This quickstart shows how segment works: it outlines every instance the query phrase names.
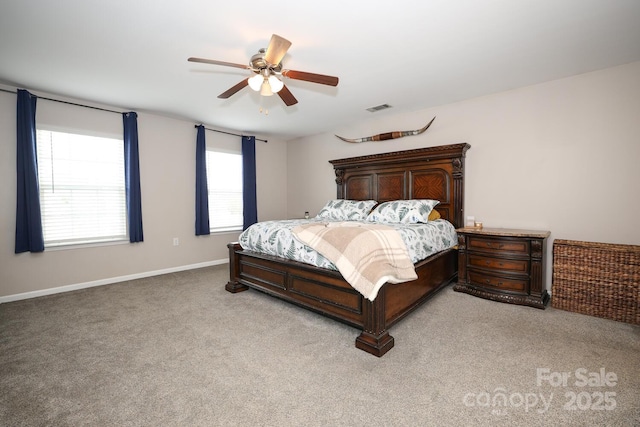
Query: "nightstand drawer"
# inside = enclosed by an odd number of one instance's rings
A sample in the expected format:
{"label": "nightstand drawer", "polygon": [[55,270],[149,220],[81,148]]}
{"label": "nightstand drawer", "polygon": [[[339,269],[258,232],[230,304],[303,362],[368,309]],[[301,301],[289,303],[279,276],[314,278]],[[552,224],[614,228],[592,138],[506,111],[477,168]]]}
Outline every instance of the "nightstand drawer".
{"label": "nightstand drawer", "polygon": [[528,274],[529,270],[529,260],[508,259],[496,258],[473,254],[469,254],[468,258],[470,267],[475,267],[487,269],[504,271],[524,274]]}
{"label": "nightstand drawer", "polygon": [[498,252],[502,252],[526,255],[529,255],[529,241],[520,239],[518,240],[496,239],[492,239],[476,237],[468,237],[468,250],[476,250]]}
{"label": "nightstand drawer", "polygon": [[509,279],[480,273],[478,272],[470,271],[468,272],[470,284],[478,286],[511,291],[523,292],[527,292],[528,283],[528,279]]}

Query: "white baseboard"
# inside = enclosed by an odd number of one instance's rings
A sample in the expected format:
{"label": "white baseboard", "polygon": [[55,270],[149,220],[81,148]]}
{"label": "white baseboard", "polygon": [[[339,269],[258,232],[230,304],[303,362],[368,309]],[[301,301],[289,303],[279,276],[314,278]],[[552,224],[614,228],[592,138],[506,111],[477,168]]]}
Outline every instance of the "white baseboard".
{"label": "white baseboard", "polygon": [[151,271],[116,277],[58,287],[23,293],[0,297],[0,304],[15,301],[66,292],[93,287],[154,276],[171,273],[200,268],[228,263],[228,259],[223,259],[200,263],[169,268],[160,270]]}

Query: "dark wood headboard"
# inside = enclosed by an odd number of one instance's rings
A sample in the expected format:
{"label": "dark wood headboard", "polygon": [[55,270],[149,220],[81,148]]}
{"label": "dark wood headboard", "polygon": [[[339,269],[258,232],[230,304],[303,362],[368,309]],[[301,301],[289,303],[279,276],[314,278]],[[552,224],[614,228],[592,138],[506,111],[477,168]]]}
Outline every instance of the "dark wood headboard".
{"label": "dark wood headboard", "polygon": [[436,208],[443,218],[453,223],[455,227],[462,227],[464,223],[464,165],[465,153],[471,146],[465,143],[424,148],[334,160],[330,161],[335,171],[337,187],[337,198],[356,200],[375,200],[380,202],[403,199],[432,199],[441,201]]}

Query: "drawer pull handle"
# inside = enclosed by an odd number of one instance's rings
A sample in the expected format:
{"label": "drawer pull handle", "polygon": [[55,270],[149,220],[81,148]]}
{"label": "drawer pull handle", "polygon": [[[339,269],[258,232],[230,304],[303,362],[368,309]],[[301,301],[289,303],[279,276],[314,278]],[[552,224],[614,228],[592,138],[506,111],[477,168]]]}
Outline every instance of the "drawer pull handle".
{"label": "drawer pull handle", "polygon": [[[487,242],[486,244],[488,248],[494,247],[493,243],[491,242]],[[497,248],[499,249],[503,248],[504,244],[500,243],[501,244],[497,244]]]}
{"label": "drawer pull handle", "polygon": [[[491,266],[492,262],[490,261],[485,261],[485,263],[487,266]],[[498,262],[498,266],[503,267],[504,265],[504,263],[502,262]]]}
{"label": "drawer pull handle", "polygon": [[[492,283],[490,279],[485,279],[485,283],[489,284],[493,284]],[[497,286],[503,286],[503,282],[498,282],[494,285]]]}

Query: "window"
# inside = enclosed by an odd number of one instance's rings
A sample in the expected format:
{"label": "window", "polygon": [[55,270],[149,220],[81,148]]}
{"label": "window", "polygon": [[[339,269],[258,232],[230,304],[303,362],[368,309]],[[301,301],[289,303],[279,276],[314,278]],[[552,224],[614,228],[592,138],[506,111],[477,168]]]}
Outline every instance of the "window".
{"label": "window", "polygon": [[124,164],[124,144],[122,139],[116,139],[38,129],[37,134],[38,168],[43,231],[45,247],[59,246],[73,244],[127,240],[126,198]]}
{"label": "window", "polygon": [[243,198],[242,155],[237,153],[230,153],[208,149],[206,153],[207,173],[207,178],[210,227],[211,231],[229,231],[242,230],[243,224]]}

